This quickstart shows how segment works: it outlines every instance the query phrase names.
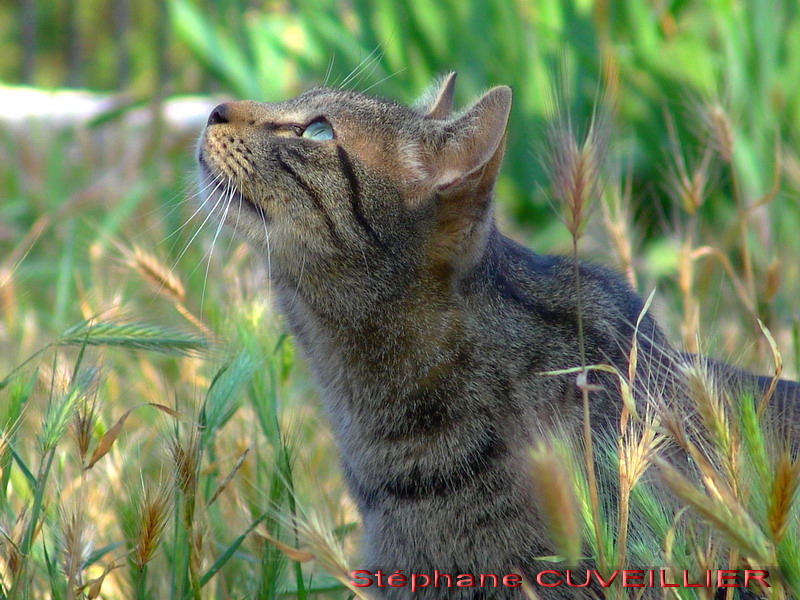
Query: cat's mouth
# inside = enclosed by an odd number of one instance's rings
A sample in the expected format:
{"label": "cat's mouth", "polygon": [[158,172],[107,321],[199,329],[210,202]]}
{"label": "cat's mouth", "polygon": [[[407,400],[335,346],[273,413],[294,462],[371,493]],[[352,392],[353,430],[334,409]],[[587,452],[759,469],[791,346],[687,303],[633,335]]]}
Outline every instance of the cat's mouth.
{"label": "cat's mouth", "polygon": [[197,156],[201,171],[201,185],[205,192],[209,197],[213,195],[217,196],[217,202],[221,201],[232,207],[243,206],[258,215],[260,219],[265,219],[266,215],[264,209],[239,190],[239,189],[229,177],[223,173],[209,165],[202,153]]}

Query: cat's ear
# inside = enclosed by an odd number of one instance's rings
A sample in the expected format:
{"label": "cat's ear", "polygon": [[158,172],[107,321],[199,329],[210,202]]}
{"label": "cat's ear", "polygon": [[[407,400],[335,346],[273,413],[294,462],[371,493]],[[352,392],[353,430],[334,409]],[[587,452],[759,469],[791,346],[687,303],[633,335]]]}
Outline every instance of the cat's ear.
{"label": "cat's ear", "polygon": [[446,77],[441,84],[434,100],[428,109],[426,116],[432,119],[446,119],[450,117],[452,112],[454,93],[454,89],[457,73],[452,71]]}
{"label": "cat's ear", "polygon": [[431,179],[430,183],[440,191],[457,188],[469,182],[479,182],[485,185],[492,185],[499,169],[503,157],[507,125],[512,103],[512,92],[509,86],[499,86],[490,90],[483,96],[466,112],[443,125],[443,146],[435,152],[429,164]]}

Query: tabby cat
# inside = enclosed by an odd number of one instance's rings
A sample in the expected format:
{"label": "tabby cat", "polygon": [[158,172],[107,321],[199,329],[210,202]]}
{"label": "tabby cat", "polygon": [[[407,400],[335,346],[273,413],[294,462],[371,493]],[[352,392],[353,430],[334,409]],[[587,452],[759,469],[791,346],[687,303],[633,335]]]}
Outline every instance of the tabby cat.
{"label": "tabby cat", "polygon": [[[526,459],[535,437],[557,424],[579,432],[583,410],[575,376],[542,374],[579,365],[575,263],[570,259],[538,255],[499,233],[493,215],[494,186],[502,163],[512,96],[509,86],[494,87],[462,113],[452,113],[453,73],[416,109],[346,90],[319,88],[282,103],[230,102],[214,108],[198,146],[203,200],[224,212],[228,223],[269,260],[273,285],[288,323],[313,367],[337,441],[346,482],[363,518],[365,570],[412,573],[533,574],[548,566],[536,558],[553,554],[534,501],[535,486]],[[611,363],[627,373],[628,356],[643,303],[618,274],[591,264],[579,264],[586,364]],[[668,386],[676,355],[652,318],[645,314],[637,330],[643,385]],[[595,428],[613,427],[620,412],[618,383],[598,374],[590,400]],[[428,587],[415,593],[423,597],[523,598],[521,588],[483,590]],[[536,588],[541,598],[588,597],[587,590]],[[409,587],[381,588],[385,597],[411,597]]]}

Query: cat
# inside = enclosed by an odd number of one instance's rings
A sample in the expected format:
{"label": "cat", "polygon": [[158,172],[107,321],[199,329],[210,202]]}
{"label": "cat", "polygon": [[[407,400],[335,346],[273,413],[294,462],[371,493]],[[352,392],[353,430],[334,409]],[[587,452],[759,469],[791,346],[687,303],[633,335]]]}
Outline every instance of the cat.
{"label": "cat", "polygon": [[[553,554],[534,496],[538,483],[529,475],[529,449],[540,433],[559,427],[578,432],[583,423],[581,394],[574,374],[545,374],[579,365],[575,262],[570,258],[538,255],[499,233],[493,215],[494,187],[502,162],[513,91],[507,86],[493,87],[461,114],[452,111],[455,74],[450,74],[418,108],[340,89],[318,88],[282,103],[230,102],[215,107],[197,147],[204,201],[224,211],[227,224],[269,260],[272,284],[287,322],[313,368],[340,451],[343,474],[363,520],[365,569],[372,572],[495,574],[522,573],[529,577],[550,566],[537,558]],[[579,267],[586,364],[611,363],[627,374],[630,349],[636,334],[642,385],[663,392],[673,385],[676,361],[682,361],[650,314],[642,314],[643,301],[616,272],[583,261]],[[593,427],[613,431],[622,410],[617,380],[608,373],[592,374],[591,406]],[[478,591],[430,587],[416,593],[425,598],[524,598],[520,587]],[[540,598],[587,597],[587,590],[536,588]],[[410,597],[407,586],[380,590],[389,598]],[[777,396],[798,391],[781,381]],[[770,380],[751,378],[755,386],[765,387]]]}

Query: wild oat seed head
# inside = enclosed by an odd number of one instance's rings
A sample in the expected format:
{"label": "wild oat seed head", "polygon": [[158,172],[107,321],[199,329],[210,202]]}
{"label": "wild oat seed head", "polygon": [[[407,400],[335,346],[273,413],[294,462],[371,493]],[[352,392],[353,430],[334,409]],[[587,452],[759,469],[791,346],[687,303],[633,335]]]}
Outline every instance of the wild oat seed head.
{"label": "wild oat seed head", "polygon": [[69,507],[62,511],[60,516],[61,526],[61,540],[63,568],[69,579],[74,585],[81,585],[81,570],[91,554],[93,547],[93,530],[86,517],[85,506],[81,503],[73,501]]}
{"label": "wild oat seed head", "polygon": [[172,490],[170,486],[162,485],[155,492],[150,488],[145,488],[141,502],[138,506],[139,514],[137,521],[137,528],[136,545],[133,552],[133,561],[141,569],[151,560],[160,542],[172,508]]}
{"label": "wild oat seed head", "polygon": [[40,439],[42,449],[46,452],[52,450],[66,433],[79,405],[89,395],[95,394],[100,375],[99,368],[83,368],[72,382],[63,395],[53,399],[48,406]]}
{"label": "wild oat seed head", "polygon": [[553,195],[562,208],[566,225],[575,239],[582,234],[592,203],[600,195],[602,187],[602,172],[607,152],[609,132],[605,118],[599,114],[595,114],[583,139],[578,142],[571,120],[562,116],[548,131],[548,165],[551,171]]}
{"label": "wild oat seed head", "polygon": [[73,429],[74,439],[77,446],[81,462],[85,464],[88,451],[97,420],[96,407],[96,394],[89,396],[84,396],[76,405],[73,421]]}
{"label": "wild oat seed head", "polygon": [[800,458],[792,459],[788,451],[784,451],[780,456],[777,463],[771,491],[768,518],[773,543],[777,545],[783,540],[793,517],[797,519],[797,510],[798,490],[800,490]]}
{"label": "wild oat seed head", "polygon": [[193,491],[195,487],[197,478],[198,466],[197,462],[199,447],[199,435],[194,430],[189,435],[188,443],[185,443],[178,439],[172,439],[170,443],[170,449],[176,469],[176,482],[179,488],[183,493],[187,494]]}

